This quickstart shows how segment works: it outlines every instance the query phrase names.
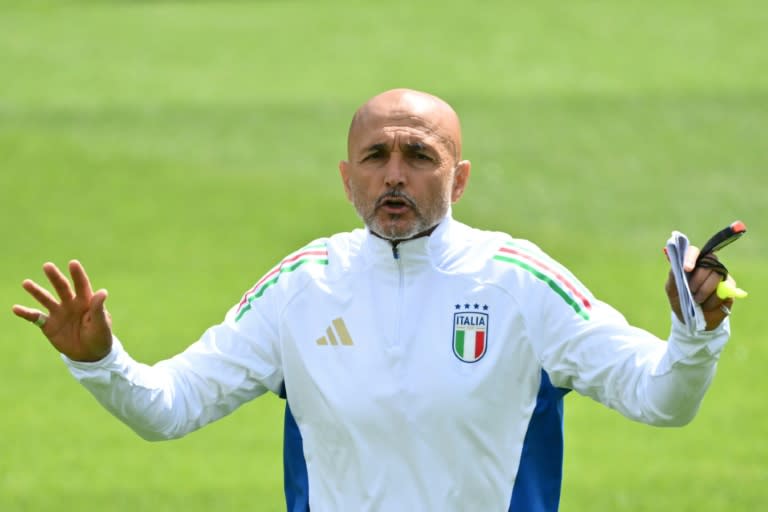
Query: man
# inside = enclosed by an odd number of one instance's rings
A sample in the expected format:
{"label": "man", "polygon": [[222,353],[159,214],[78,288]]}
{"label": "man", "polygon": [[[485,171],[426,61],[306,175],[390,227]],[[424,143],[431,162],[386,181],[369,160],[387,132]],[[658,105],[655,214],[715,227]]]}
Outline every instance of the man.
{"label": "man", "polygon": [[722,277],[708,268],[695,268],[697,249],[686,254],[691,287],[705,314],[708,331],[692,336],[683,327],[674,281],[668,277],[666,290],[674,313],[668,343],[630,325],[614,309],[596,299],[574,276],[530,242],[467,227],[451,218],[451,205],[462,197],[470,175],[470,162],[461,158],[461,133],[458,116],[446,102],[425,93],[397,88],[374,97],[357,110],[348,133],[348,159],[339,163],[343,186],[367,228],[320,239],[289,255],[252,287],[218,324],[181,354],[150,367],[136,363],[112,334],[104,290],[93,292],[83,267],[75,260],[68,265],[74,287],[51,262],[43,267],[59,299],[29,279],[22,286],[49,312],[14,305],[15,314],[38,325],[63,357],[73,375],[111,412],[148,440],[180,437],[233,411],[236,407],[270,390],[287,398],[285,446],[286,494],[289,510],[336,511],[456,511],[479,510],[554,511],[558,507],[562,461],[562,396],[571,389],[585,394],[635,420],[656,425],[683,425],[693,418],[715,370],[716,360],[729,335],[727,316],[733,300],[720,300],[714,292]]}

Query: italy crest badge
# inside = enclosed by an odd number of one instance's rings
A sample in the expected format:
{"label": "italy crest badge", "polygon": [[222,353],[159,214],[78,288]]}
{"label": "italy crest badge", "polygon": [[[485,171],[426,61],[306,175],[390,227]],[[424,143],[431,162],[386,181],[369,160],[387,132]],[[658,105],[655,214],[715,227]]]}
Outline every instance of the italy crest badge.
{"label": "italy crest badge", "polygon": [[[468,304],[461,305],[457,303],[454,315],[453,342],[453,351],[456,357],[465,363],[473,363],[481,359],[486,354],[489,317],[488,312],[478,311],[482,307],[477,304],[472,305]],[[483,310],[487,311],[488,305],[482,305]]]}

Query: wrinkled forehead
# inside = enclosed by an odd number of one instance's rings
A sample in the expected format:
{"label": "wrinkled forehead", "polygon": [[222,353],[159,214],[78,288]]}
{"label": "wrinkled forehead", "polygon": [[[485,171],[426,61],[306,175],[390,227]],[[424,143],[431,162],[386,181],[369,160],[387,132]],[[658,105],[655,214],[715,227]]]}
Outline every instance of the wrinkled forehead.
{"label": "wrinkled forehead", "polygon": [[458,157],[460,153],[460,131],[455,113],[444,104],[419,98],[420,101],[373,101],[363,106],[355,115],[350,126],[348,142],[348,150],[350,154],[357,150],[379,143],[391,143],[398,139],[402,142],[422,142],[438,148],[442,146],[451,154]]}

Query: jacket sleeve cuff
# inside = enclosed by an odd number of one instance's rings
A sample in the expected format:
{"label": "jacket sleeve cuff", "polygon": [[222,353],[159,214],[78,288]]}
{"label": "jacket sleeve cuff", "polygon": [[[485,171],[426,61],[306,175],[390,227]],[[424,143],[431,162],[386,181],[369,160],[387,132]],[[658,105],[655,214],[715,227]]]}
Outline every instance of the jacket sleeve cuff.
{"label": "jacket sleeve cuff", "polygon": [[669,351],[671,352],[673,361],[691,365],[713,361],[718,359],[730,335],[730,323],[727,317],[719,326],[712,330],[700,332],[694,335],[689,334],[688,330],[673,312],[671,316],[672,322],[669,343]]}
{"label": "jacket sleeve cuff", "polygon": [[123,346],[117,338],[113,335],[111,351],[105,357],[98,361],[90,362],[75,361],[62,354],[61,357],[72,375],[79,381],[109,381],[110,373],[119,367],[119,361],[125,353]]}

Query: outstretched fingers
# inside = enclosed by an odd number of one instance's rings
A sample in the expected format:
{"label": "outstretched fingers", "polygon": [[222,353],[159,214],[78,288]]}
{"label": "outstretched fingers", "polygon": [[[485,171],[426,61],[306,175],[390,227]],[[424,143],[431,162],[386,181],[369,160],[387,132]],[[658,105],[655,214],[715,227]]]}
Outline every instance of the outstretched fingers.
{"label": "outstretched fingers", "polygon": [[33,281],[28,279],[23,281],[22,286],[37,302],[50,311],[52,311],[58,308],[60,304],[50,292]]}
{"label": "outstretched fingers", "polygon": [[[83,307],[89,307],[91,301],[94,296],[90,282],[84,269],[78,261],[74,260],[69,263],[69,269],[74,285],[74,290],[69,280],[54,263],[48,262],[43,265],[43,271],[58,296],[58,299],[52,292],[30,279],[23,280],[22,286],[42,307],[48,310],[48,315],[40,310],[19,305],[14,305],[12,309],[14,314],[35,324],[42,327],[48,318],[49,314],[56,316],[63,311],[76,311]],[[101,299],[101,305],[103,305],[104,295]]]}
{"label": "outstretched fingers", "polygon": [[68,279],[65,277],[55,264],[48,262],[43,265],[43,271],[58,294],[62,304],[66,304],[70,302],[74,299],[74,293]]}
{"label": "outstretched fingers", "polygon": [[72,260],[69,264],[69,269],[75,289],[76,297],[83,299],[85,302],[89,302],[94,295],[90,281],[84,268],[80,262],[76,260]]}
{"label": "outstretched fingers", "polygon": [[39,310],[19,305],[14,305],[12,308],[13,313],[19,317],[37,325],[41,325],[47,317],[47,315]]}

